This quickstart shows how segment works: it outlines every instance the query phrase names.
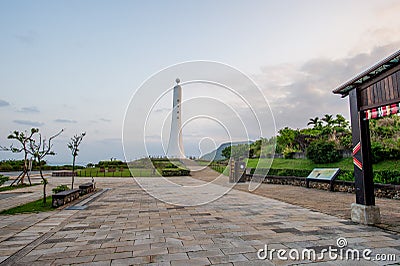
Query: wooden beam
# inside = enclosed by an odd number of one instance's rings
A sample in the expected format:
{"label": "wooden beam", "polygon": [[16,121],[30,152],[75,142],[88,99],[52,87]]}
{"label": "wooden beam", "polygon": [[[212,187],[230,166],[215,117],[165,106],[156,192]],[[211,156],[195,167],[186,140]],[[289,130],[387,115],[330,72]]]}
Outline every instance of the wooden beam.
{"label": "wooden beam", "polygon": [[369,80],[360,86],[360,89],[363,90],[367,88],[373,84],[377,83],[383,79],[387,77],[400,70],[400,65],[396,66],[391,69],[386,71],[386,72],[379,74],[375,77],[374,77],[370,80]]}
{"label": "wooden beam", "polygon": [[361,101],[359,93],[356,89],[349,92],[352,132],[353,150],[354,171],[356,195],[356,203],[364,205],[375,205],[374,186],[373,179],[371,150],[369,126],[369,120],[365,121],[360,110]]}

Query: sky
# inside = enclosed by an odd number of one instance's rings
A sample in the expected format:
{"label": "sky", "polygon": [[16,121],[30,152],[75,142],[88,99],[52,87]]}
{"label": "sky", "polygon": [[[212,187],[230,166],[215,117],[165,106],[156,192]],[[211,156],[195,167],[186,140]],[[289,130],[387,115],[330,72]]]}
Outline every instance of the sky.
{"label": "sky", "polygon": [[[72,159],[66,144],[75,133],[87,132],[76,161],[81,164],[114,158],[125,160],[122,141],[125,114],[135,93],[154,74],[172,65],[195,60],[208,60],[223,63],[241,71],[255,82],[269,102],[278,129],[287,126],[294,128],[305,127],[310,117],[340,113],[349,118],[348,100],[331,93],[334,88],[382,58],[399,49],[400,39],[400,2],[395,0],[351,1],[284,0],[279,1],[87,1],[0,1],[0,122],[0,146],[9,146],[12,142],[6,138],[10,132],[38,127],[44,135],[50,136],[62,129],[66,130],[53,143],[57,155],[47,159],[53,163],[69,163]],[[202,126],[198,138],[191,138],[189,129],[183,132],[186,155],[200,155],[199,140],[206,138],[216,147],[225,139],[216,137],[217,132]],[[128,160],[146,155],[142,150],[131,149]],[[172,94],[167,94],[162,110],[172,106]],[[21,158],[8,152],[0,152],[0,159]],[[149,148],[149,154],[156,155],[161,150]],[[172,87],[176,77],[171,78],[171,84],[165,84],[165,89]],[[186,90],[182,97],[187,97],[191,94]],[[253,139],[258,134],[249,132]],[[141,138],[132,134],[130,139]],[[151,87],[147,93],[155,93]]]}

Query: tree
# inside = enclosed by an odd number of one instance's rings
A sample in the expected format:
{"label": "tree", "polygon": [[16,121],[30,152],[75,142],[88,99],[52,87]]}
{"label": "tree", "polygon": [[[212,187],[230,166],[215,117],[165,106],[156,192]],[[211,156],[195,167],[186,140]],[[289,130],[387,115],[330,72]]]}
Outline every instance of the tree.
{"label": "tree", "polygon": [[75,164],[76,156],[78,156],[79,149],[79,145],[80,145],[83,139],[83,137],[87,134],[84,132],[79,135],[75,135],[75,136],[70,139],[72,140],[68,143],[68,147],[71,151],[73,157],[72,172],[72,182],[71,189],[73,189],[74,185],[75,168]]}
{"label": "tree", "polygon": [[30,142],[32,139],[33,135],[40,131],[36,128],[31,128],[30,132],[24,131],[26,132],[21,132],[16,130],[6,138],[11,140],[15,140],[20,143],[20,147],[15,147],[12,145],[8,148],[4,147],[0,147],[2,148],[2,150],[10,151],[14,153],[18,153],[23,152],[24,154],[24,160],[23,171],[18,177],[12,184],[15,182],[19,183],[24,184],[24,178],[27,174],[30,185],[31,185],[31,181],[29,176],[28,161],[28,146]]}
{"label": "tree", "polygon": [[298,145],[295,140],[297,135],[299,134],[299,130],[295,130],[288,127],[284,127],[286,128],[281,129],[278,131],[279,135],[277,137],[276,141],[278,146],[277,150],[282,151],[286,150],[284,149],[289,149],[295,151],[299,149]]}
{"label": "tree", "polygon": [[334,120],[334,124],[338,125],[336,126],[343,129],[347,129],[349,127],[349,123],[342,115],[338,114],[336,115],[336,119]]}
{"label": "tree", "polygon": [[318,118],[320,117],[314,117],[316,118],[312,118],[308,119],[311,120],[306,124],[309,125],[313,125],[314,128],[320,128],[322,127],[322,123],[320,119]]}
{"label": "tree", "polygon": [[330,115],[326,114],[325,113],[324,118],[320,119],[323,121],[328,125],[325,126],[330,127],[334,124],[334,122],[333,115]]}
{"label": "tree", "polygon": [[222,150],[222,154],[225,158],[229,159],[230,158],[236,159],[236,160],[240,158],[247,158],[252,157],[252,152],[250,148],[250,145],[246,144],[237,144],[239,145],[229,146]]}
{"label": "tree", "polygon": [[373,161],[378,162],[387,159],[400,159],[400,117],[395,115],[378,119],[370,120],[371,147]]}
{"label": "tree", "polygon": [[44,137],[42,140],[42,136],[40,132],[39,134],[39,129],[35,129],[30,132],[34,132],[29,140],[29,145],[27,148],[28,153],[31,154],[38,163],[39,167],[39,170],[43,185],[43,204],[47,203],[46,202],[46,188],[48,181],[44,178],[42,170],[42,161],[43,163],[45,157],[49,155],[55,155],[55,153],[52,149],[53,146],[51,142],[55,138],[60,135],[63,131],[63,130],[60,131],[56,134],[52,136],[47,140]]}
{"label": "tree", "polygon": [[310,144],[307,149],[307,157],[315,163],[327,163],[336,162],[340,160],[341,156],[339,152],[336,148],[336,144],[333,142],[320,139],[321,140],[316,140],[310,143]]}
{"label": "tree", "polygon": [[228,159],[231,157],[231,146],[227,146],[229,147],[224,148],[221,153],[223,157],[224,156],[227,160]]}

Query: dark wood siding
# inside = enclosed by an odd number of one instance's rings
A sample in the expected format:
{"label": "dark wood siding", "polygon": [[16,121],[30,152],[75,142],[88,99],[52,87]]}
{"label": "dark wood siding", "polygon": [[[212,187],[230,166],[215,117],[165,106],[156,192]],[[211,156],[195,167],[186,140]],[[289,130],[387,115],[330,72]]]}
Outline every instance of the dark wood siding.
{"label": "dark wood siding", "polygon": [[360,94],[362,106],[363,104],[362,109],[368,109],[366,108],[376,107],[400,101],[400,70],[393,73],[378,81],[371,84],[367,87],[361,90]]}

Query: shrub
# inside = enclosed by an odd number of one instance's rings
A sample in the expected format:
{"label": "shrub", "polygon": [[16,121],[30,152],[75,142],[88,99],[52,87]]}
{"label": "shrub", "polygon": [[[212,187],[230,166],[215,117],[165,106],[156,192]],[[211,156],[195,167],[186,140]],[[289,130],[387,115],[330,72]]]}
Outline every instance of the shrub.
{"label": "shrub", "polygon": [[[267,168],[259,168],[257,173],[264,174],[268,172],[269,176],[287,176],[302,177],[306,177],[310,174],[311,170],[297,169],[282,169],[270,168],[269,172]],[[373,176],[374,174],[374,183],[387,184],[400,184],[400,170],[382,170],[380,171],[374,171]],[[337,178],[338,180],[349,181],[354,182],[354,172],[351,170],[341,170]],[[254,175],[255,168],[251,168],[250,173]]]}
{"label": "shrub", "polygon": [[322,140],[317,140],[315,141],[314,141],[308,146],[307,151],[307,158],[311,160],[315,163],[328,163],[340,161],[341,157],[340,153],[336,148],[335,142]]}
{"label": "shrub", "polygon": [[0,165],[0,170],[3,171],[12,171],[13,169],[12,165],[9,163],[5,162],[1,164]]}
{"label": "shrub", "polygon": [[373,163],[377,163],[386,159],[399,159],[400,157],[400,152],[398,149],[389,147],[386,145],[380,142],[372,142],[371,145],[371,149],[372,159]]}
{"label": "shrub", "polygon": [[385,157],[385,153],[386,153],[382,144],[378,142],[372,142],[371,145],[371,149],[372,159],[373,163],[376,163],[382,161]]}
{"label": "shrub", "polygon": [[52,189],[53,193],[55,194],[59,192],[65,191],[71,189],[66,185],[60,185]]}
{"label": "shrub", "polygon": [[400,184],[400,171],[396,170],[383,170],[381,171],[374,171],[374,183],[389,184]]}
{"label": "shrub", "polygon": [[177,168],[179,167],[174,164],[172,163],[167,163],[164,167],[165,168]]}
{"label": "shrub", "polygon": [[[311,171],[310,170],[296,169],[280,169],[272,168],[268,170],[267,168],[259,168],[258,171],[258,173],[262,174],[266,174],[268,171],[268,175],[275,176],[288,176],[303,177],[307,177]],[[256,168],[252,168],[250,172],[252,174],[254,173],[255,169]]]}
{"label": "shrub", "polygon": [[283,151],[283,155],[285,159],[293,159],[294,157],[295,152],[296,154],[296,150],[292,148],[288,147],[286,147]]}
{"label": "shrub", "polygon": [[9,177],[1,175],[0,176],[0,186],[4,184],[5,182],[9,180]]}
{"label": "shrub", "polygon": [[353,182],[354,180],[354,172],[350,170],[341,170],[337,178],[338,180],[349,181]]}

